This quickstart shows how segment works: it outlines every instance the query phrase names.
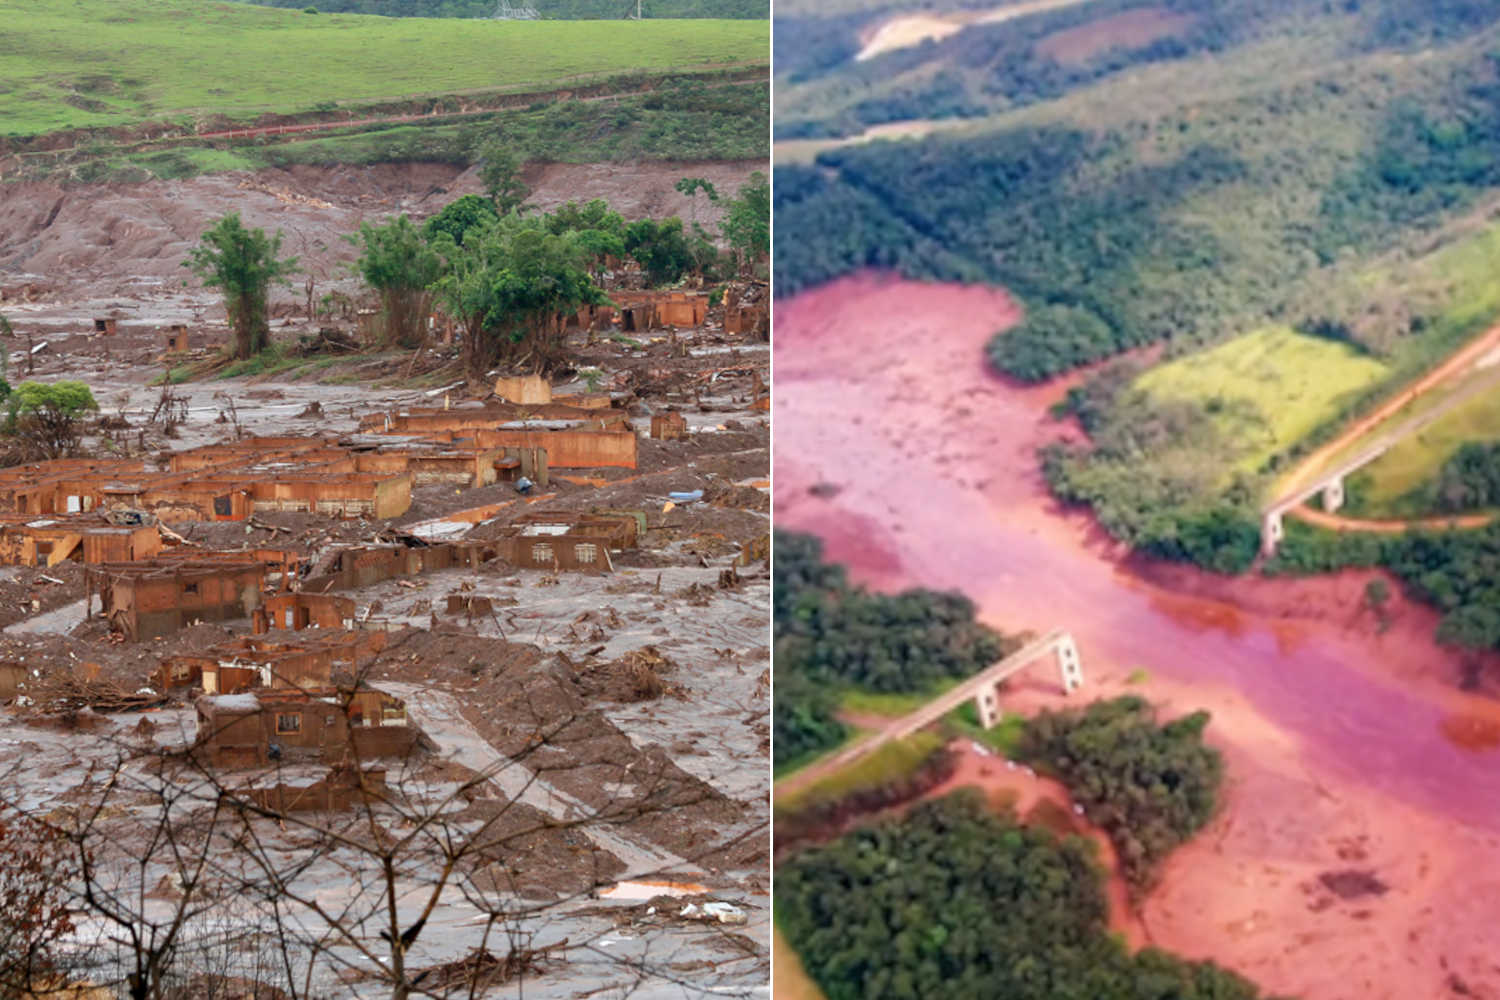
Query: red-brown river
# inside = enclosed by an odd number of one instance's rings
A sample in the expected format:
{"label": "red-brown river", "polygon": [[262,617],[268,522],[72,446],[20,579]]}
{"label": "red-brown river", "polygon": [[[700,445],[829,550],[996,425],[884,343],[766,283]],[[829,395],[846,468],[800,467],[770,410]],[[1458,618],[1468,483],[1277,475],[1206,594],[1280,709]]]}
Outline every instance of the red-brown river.
{"label": "red-brown river", "polygon": [[[1018,317],[1013,301],[996,289],[913,283],[864,274],[777,303],[774,365],[774,478],[777,525],[823,535],[829,557],[848,564],[856,579],[881,588],[915,585],[964,590],[1002,630],[1067,628],[1079,643],[1090,688],[1099,696],[1136,689],[1174,713],[1206,706],[1215,716],[1209,733],[1229,761],[1228,802],[1212,826],[1175,856],[1141,916],[1155,943],[1189,955],[1215,958],[1277,990],[1308,998],[1500,996],[1500,969],[1489,949],[1500,906],[1500,702],[1457,690],[1458,662],[1431,641],[1434,613],[1397,599],[1383,631],[1361,603],[1367,572],[1304,580],[1231,579],[1127,558],[1082,515],[1058,510],[1040,478],[1034,451],[1043,441],[1079,433],[1046,412],[1066,386],[1019,387],[992,376],[982,361],[985,340]],[[1350,868],[1374,871],[1389,890],[1348,900],[1329,893],[1317,876]],[[1020,704],[1056,701],[1044,688],[1055,679],[1039,664]],[[819,482],[838,488],[831,497],[808,492]],[[1148,672],[1145,684],[1124,682],[1138,667]]]}

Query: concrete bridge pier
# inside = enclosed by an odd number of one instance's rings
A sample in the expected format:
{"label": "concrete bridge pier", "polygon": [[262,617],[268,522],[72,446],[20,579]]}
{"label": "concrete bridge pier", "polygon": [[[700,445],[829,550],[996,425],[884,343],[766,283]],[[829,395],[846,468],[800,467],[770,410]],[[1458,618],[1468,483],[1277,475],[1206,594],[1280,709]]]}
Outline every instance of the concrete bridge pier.
{"label": "concrete bridge pier", "polygon": [[[1052,642],[1052,650],[1056,657],[1061,683],[1065,694],[1070,694],[1083,686],[1084,681],[1081,663],[1081,657],[1075,642],[1070,634],[1063,633]],[[990,683],[982,684],[974,693],[974,702],[981,729],[991,729],[1000,723],[1003,713],[999,700],[999,687],[1005,677]]]}
{"label": "concrete bridge pier", "polygon": [[999,704],[998,693],[998,684],[994,685],[986,685],[977,692],[974,700],[981,729],[987,730],[995,727],[1000,721],[1002,714]]}
{"label": "concrete bridge pier", "polygon": [[1324,487],[1322,493],[1322,498],[1324,510],[1331,513],[1340,509],[1343,505],[1345,498],[1343,477],[1339,476],[1330,480]]}
{"label": "concrete bridge pier", "polygon": [[1263,556],[1270,557],[1275,555],[1279,544],[1284,535],[1283,517],[1282,510],[1274,509],[1265,513],[1262,520],[1261,537],[1261,552]]}

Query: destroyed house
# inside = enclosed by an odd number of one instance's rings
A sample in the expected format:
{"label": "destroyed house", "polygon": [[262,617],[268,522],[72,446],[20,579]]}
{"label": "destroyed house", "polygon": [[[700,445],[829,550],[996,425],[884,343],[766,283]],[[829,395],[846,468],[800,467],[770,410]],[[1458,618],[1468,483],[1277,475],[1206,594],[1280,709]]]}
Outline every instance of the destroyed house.
{"label": "destroyed house", "polygon": [[100,614],[107,619],[111,629],[132,641],[162,637],[200,620],[226,620],[247,617],[261,604],[266,566],[253,559],[206,559],[158,557],[147,560],[91,566],[86,569],[86,616],[91,617],[95,596],[100,601]]}
{"label": "destroyed house", "polygon": [[358,803],[383,801],[388,793],[385,767],[379,765],[354,767],[341,762],[330,768],[295,768],[278,770],[276,784],[255,784],[240,791],[262,810],[283,815],[301,811],[344,811]]}
{"label": "destroyed house", "polygon": [[595,515],[558,513],[523,514],[511,522],[494,541],[499,545],[499,556],[518,568],[562,571],[613,572],[611,552],[636,546],[638,523],[634,515],[624,514]]}
{"label": "destroyed house", "polygon": [[386,645],[385,631],[356,632],[341,629],[311,634],[247,636],[221,643],[199,652],[164,657],[152,679],[161,691],[188,688],[197,689],[210,694],[235,694],[264,688],[323,688],[333,685],[337,677],[352,677]]}
{"label": "destroyed house", "polygon": [[512,565],[520,568],[559,571],[564,570],[612,572],[613,568],[608,541],[600,536],[572,535],[524,534],[513,530],[497,539],[501,558]]}
{"label": "destroyed house", "polygon": [[509,523],[527,535],[585,535],[603,539],[613,551],[637,547],[640,520],[634,515],[627,513],[605,513],[536,512],[517,514]]}
{"label": "destroyed house", "polygon": [[551,403],[553,398],[551,384],[539,374],[527,376],[502,376],[497,381],[494,390],[495,395],[508,402],[519,404],[544,404]]}
{"label": "destroyed house", "polygon": [[141,461],[98,462],[86,460],[58,460],[0,472],[0,513],[55,515],[126,509],[147,511],[163,522],[243,520],[259,512],[287,511],[382,519],[400,516],[410,508],[412,485],[428,483],[488,485],[502,478],[514,478],[542,463],[534,447],[517,442],[508,456],[506,443],[477,441],[471,433],[460,438],[390,438],[377,442],[361,441],[357,447],[326,438],[251,438],[174,453],[165,471],[152,471]]}
{"label": "destroyed house", "polygon": [[148,559],[158,554],[162,547],[161,537],[156,527],[148,524],[116,525],[101,517],[92,515],[58,518],[0,514],[0,564],[34,567],[52,567],[69,560],[95,564]]}
{"label": "destroyed house", "polygon": [[254,629],[257,634],[273,630],[298,631],[311,628],[322,629],[344,629],[352,627],[356,607],[352,599],[322,594],[297,592],[281,594],[268,598],[253,617]]}
{"label": "destroyed house", "polygon": [[494,541],[464,541],[429,545],[377,545],[338,549],[326,556],[303,583],[303,593],[325,593],[336,590],[358,589],[390,579],[458,567],[472,568],[497,557],[498,547]]}
{"label": "destroyed house", "polygon": [[264,766],[273,763],[346,763],[385,757],[406,757],[418,744],[419,732],[408,723],[405,704],[399,699],[363,684],[351,688],[265,689],[231,695],[204,695],[195,702],[197,722],[196,746],[213,767],[228,769]]}
{"label": "destroyed house", "polygon": [[684,440],[688,438],[688,428],[684,415],[676,410],[665,413],[653,415],[650,424],[650,435],[652,439],[661,440]]}
{"label": "destroyed house", "polygon": [[601,326],[618,325],[623,332],[642,331],[664,327],[684,328],[701,326],[707,319],[710,296],[705,292],[673,290],[665,291],[631,291],[620,290],[609,292],[611,304],[584,308],[573,318],[573,322],[588,329],[595,329]]}

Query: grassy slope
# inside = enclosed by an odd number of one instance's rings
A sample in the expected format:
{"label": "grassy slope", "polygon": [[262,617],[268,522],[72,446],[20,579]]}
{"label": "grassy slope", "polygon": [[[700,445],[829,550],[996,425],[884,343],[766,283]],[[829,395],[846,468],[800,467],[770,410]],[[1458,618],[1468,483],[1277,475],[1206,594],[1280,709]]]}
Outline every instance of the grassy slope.
{"label": "grassy slope", "polygon": [[[840,770],[826,776],[806,787],[787,792],[775,793],[775,806],[778,811],[798,811],[817,804],[834,801],[867,789],[872,789],[910,777],[944,744],[944,737],[933,730],[923,730],[901,740],[890,742]],[[782,775],[781,781],[792,775]]]}
{"label": "grassy slope", "polygon": [[318,15],[239,4],[204,5],[186,0],[0,0],[6,31],[0,35],[0,119],[9,135],[27,135],[73,127],[127,124],[145,119],[200,113],[296,112],[330,101],[364,100],[491,89],[549,86],[584,76],[767,61],[769,47],[767,22],[694,20],[493,22],[444,19],[393,19],[352,15]]}
{"label": "grassy slope", "polygon": [[[1422,335],[1405,338],[1397,344],[1390,363],[1392,388],[1408,381],[1500,318],[1500,225],[1490,223],[1486,211],[1459,220],[1410,255],[1374,266],[1353,277],[1348,284],[1365,302],[1394,302],[1433,309],[1434,318]],[[1482,397],[1459,407],[1359,472],[1350,483],[1347,514],[1372,517],[1422,517],[1435,512],[1413,502],[1407,495],[1430,479],[1464,440],[1490,440],[1500,437],[1500,401]],[[1329,465],[1343,461],[1398,424],[1439,405],[1450,392],[1464,392],[1474,379],[1462,379],[1450,386],[1448,392],[1430,394],[1404,408],[1330,458]]]}
{"label": "grassy slope", "polygon": [[555,162],[603,162],[659,159],[686,160],[764,159],[768,154],[769,96],[764,84],[711,88],[711,100],[677,96],[671,88],[648,97],[629,97],[613,102],[557,101],[538,108],[498,112],[456,123],[414,123],[316,135],[263,144],[250,139],[215,143],[222,148],[184,145],[124,152],[104,144],[86,144],[58,158],[50,154],[21,154],[23,169],[13,176],[29,178],[63,177],[90,182],[133,182],[156,178],[178,178],[205,173],[295,165],[368,164],[396,161],[470,163],[476,143],[490,135],[502,135],[524,157]]}
{"label": "grassy slope", "polygon": [[1336,415],[1342,399],[1382,379],[1388,366],[1343,344],[1298,333],[1289,328],[1272,326],[1248,333],[1212,348],[1168,362],[1144,374],[1136,384],[1155,398],[1167,400],[1196,400],[1211,404],[1220,411],[1215,415],[1229,438],[1246,447],[1236,463],[1247,472],[1255,472],[1268,457],[1291,446],[1320,424]]}
{"label": "grassy slope", "polygon": [[1358,504],[1351,504],[1346,513],[1375,517],[1407,517],[1432,515],[1437,513],[1409,499],[1407,495],[1434,478],[1443,464],[1464,442],[1500,439],[1500,394],[1482,394],[1459,406],[1435,422],[1396,446],[1356,476],[1350,490],[1361,498]]}

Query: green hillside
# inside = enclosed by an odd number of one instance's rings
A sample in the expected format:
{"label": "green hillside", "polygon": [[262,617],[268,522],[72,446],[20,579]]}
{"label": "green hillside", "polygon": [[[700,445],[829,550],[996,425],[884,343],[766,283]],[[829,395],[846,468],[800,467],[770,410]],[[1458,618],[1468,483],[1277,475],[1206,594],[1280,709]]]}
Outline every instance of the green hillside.
{"label": "green hillside", "polygon": [[[996,283],[1016,292],[1027,308],[1023,321],[990,340],[987,359],[996,370],[1032,382],[1158,344],[1162,361],[1121,358],[1070,392],[1064,407],[1082,422],[1089,443],[1048,448],[1042,469],[1059,499],[1088,505],[1111,535],[1148,554],[1230,573],[1250,569],[1259,549],[1260,510],[1283,470],[1500,317],[1500,4],[1479,0],[1091,0],[856,61],[853,56],[874,23],[849,13],[777,24],[777,138],[852,135],[883,121],[966,119],[967,128],[918,139],[854,143],[820,153],[815,164],[777,169],[775,289],[783,296],[868,266],[894,268],[912,277]],[[1500,648],[1500,590],[1489,584],[1499,529],[1437,541],[1314,533],[1297,526],[1272,567],[1310,572],[1351,564],[1385,564],[1448,614],[1441,636],[1466,645]],[[1499,450],[1488,411],[1460,414],[1363,478],[1352,478],[1350,510],[1403,500],[1402,512],[1455,512],[1494,505],[1500,481],[1490,470]]]}
{"label": "green hillside", "polygon": [[768,57],[768,25],[762,20],[648,20],[637,22],[509,22],[444,19],[396,19],[346,14],[312,14],[234,3],[206,5],[198,0],[0,0],[0,15],[7,27],[0,39],[0,125],[12,138],[77,127],[124,125],[144,120],[217,113],[298,112],[342,102],[503,89],[525,90],[560,86],[572,81],[642,71],[709,69],[731,64],[764,64]]}
{"label": "green hillside", "polygon": [[[321,12],[370,14],[391,17],[437,17],[490,18],[499,6],[498,0],[315,0],[314,6]],[[770,15],[770,0],[641,0],[641,13],[644,18],[719,18],[768,19]],[[531,0],[527,3],[516,0],[511,6],[531,6],[544,19],[617,19],[636,13],[636,0]],[[241,0],[271,7],[303,9],[309,6],[307,0]]]}

